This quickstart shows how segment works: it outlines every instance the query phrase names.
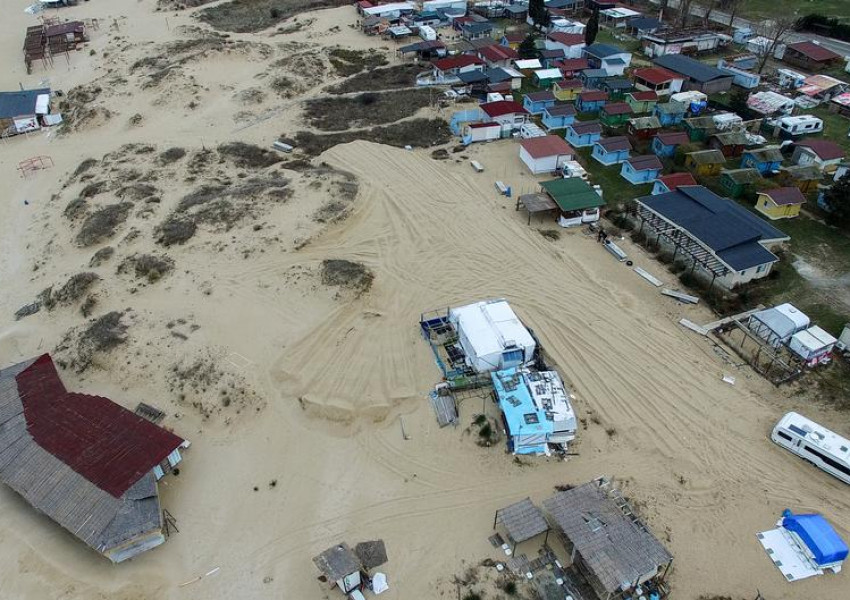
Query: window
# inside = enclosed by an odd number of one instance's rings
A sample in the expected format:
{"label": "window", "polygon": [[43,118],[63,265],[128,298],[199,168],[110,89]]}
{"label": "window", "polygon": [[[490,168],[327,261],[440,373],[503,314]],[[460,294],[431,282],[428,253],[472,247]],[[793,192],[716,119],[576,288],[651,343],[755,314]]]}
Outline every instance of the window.
{"label": "window", "polygon": [[777,431],[776,434],[781,438],[789,442],[793,441],[791,437],[787,434],[781,431]]}
{"label": "window", "polygon": [[505,366],[513,365],[521,363],[523,359],[523,350],[519,349],[511,350],[504,351],[502,358],[504,367]]}
{"label": "window", "polygon": [[760,273],[764,272],[767,268],[767,265],[759,265],[756,270],[756,273]]}
{"label": "window", "polygon": [[841,464],[818,451],[804,444],[804,449],[809,453],[818,458],[826,465],[840,472],[849,477],[850,477],[850,469]]}

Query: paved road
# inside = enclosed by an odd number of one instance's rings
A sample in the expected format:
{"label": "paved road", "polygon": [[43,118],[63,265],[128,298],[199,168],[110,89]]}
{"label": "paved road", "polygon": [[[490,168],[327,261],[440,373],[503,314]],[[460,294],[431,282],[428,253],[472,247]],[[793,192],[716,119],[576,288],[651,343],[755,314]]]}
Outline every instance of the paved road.
{"label": "paved road", "polygon": [[[844,56],[850,56],[850,43],[822,36],[806,33],[792,32],[787,35],[787,42],[793,42],[809,40],[817,41],[825,47]],[[756,23],[742,17],[736,17],[732,26],[739,27],[750,27],[758,33],[761,27],[759,23]],[[710,17],[711,21],[728,26],[730,19],[730,15],[722,11],[713,10]],[[704,16],[705,9],[702,6],[694,4],[691,8],[691,14],[700,17]],[[668,6],[674,8],[679,6],[680,0],[669,0]],[[659,5],[660,0],[649,0],[654,4]]]}

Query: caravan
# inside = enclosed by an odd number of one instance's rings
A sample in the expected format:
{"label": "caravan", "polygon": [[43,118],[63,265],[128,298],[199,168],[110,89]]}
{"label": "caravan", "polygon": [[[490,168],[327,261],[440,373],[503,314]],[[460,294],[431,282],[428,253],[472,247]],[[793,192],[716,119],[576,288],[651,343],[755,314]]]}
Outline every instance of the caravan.
{"label": "caravan", "polygon": [[774,427],[771,438],[774,442],[803,458],[809,462],[844,482],[850,484],[850,440],[842,437],[812,421],[794,412],[789,412]]}
{"label": "caravan", "polygon": [[809,115],[802,115],[800,116],[790,116],[779,119],[777,123],[780,137],[787,138],[823,132],[823,121],[816,117]]}

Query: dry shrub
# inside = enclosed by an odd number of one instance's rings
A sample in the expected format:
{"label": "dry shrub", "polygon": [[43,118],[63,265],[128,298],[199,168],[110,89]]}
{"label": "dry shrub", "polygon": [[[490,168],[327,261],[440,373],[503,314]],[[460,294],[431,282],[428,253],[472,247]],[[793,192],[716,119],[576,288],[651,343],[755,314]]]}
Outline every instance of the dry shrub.
{"label": "dry shrub", "polygon": [[101,278],[96,274],[91,272],[83,272],[74,275],[58,290],[54,292],[52,286],[45,289],[39,295],[39,299],[42,305],[49,310],[59,305],[67,305],[75,302],[84,296],[92,285]]}
{"label": "dry shrub", "polygon": [[99,249],[92,257],[89,263],[89,267],[95,267],[99,266],[108,260],[113,256],[114,252],[114,248],[110,246],[106,246],[106,247]]}
{"label": "dry shrub", "polygon": [[220,155],[226,159],[231,161],[236,166],[240,168],[264,168],[276,164],[282,160],[276,153],[258,146],[241,142],[233,142],[220,145],[217,149]]}
{"label": "dry shrub", "polygon": [[79,245],[85,247],[90,246],[110,237],[114,234],[118,226],[125,222],[133,205],[131,202],[126,202],[107,206],[91,214],[85,219],[77,236],[76,240]]}
{"label": "dry shrub", "polygon": [[157,281],[172,270],[174,266],[174,260],[167,256],[159,256],[147,254],[137,254],[126,258],[118,267],[118,273],[123,273],[132,271],[136,278],[144,278],[152,283]]}
{"label": "dry shrub", "polygon": [[176,147],[172,147],[162,152],[158,157],[158,161],[160,165],[169,165],[183,158],[187,153],[184,148]]}
{"label": "dry shrub", "polygon": [[323,284],[329,286],[337,286],[354,291],[358,296],[370,290],[374,280],[374,275],[370,269],[361,263],[354,262],[342,259],[327,259],[322,262],[321,279]]}

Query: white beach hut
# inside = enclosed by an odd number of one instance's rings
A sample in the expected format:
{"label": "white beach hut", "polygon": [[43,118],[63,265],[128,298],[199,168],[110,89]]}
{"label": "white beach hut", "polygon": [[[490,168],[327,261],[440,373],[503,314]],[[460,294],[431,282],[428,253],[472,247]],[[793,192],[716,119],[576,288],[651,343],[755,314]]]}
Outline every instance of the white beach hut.
{"label": "white beach hut", "polygon": [[466,356],[466,363],[477,372],[481,373],[513,367],[529,363],[533,360],[536,344],[535,340],[518,318],[506,300],[498,299],[479,302],[460,307],[450,309],[448,317],[457,332],[459,342]]}

